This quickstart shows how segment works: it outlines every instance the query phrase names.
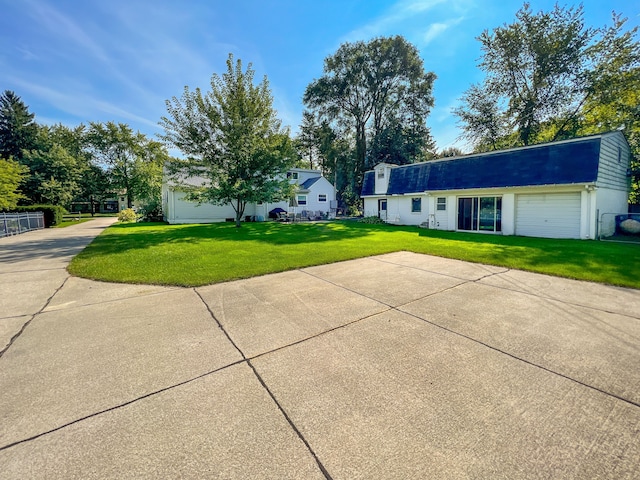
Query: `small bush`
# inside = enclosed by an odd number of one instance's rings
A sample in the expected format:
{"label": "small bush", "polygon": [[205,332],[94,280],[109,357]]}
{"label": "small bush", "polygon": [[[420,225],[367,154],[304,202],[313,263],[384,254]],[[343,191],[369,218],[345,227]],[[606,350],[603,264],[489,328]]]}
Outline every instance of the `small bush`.
{"label": "small bush", "polygon": [[360,209],[358,205],[349,205],[347,208],[347,215],[350,216],[358,216],[362,215],[362,211]]}
{"label": "small bush", "polygon": [[383,224],[386,222],[380,218],[376,216],[367,216],[359,220],[360,223],[373,224]]}
{"label": "small bush", "polygon": [[63,217],[66,211],[62,206],[54,205],[28,205],[24,206],[18,206],[11,211],[18,213],[25,212],[36,212],[40,211],[43,212],[44,216],[45,227],[51,227],[57,225],[63,221]]}
{"label": "small bush", "polygon": [[138,210],[141,217],[145,222],[158,222],[163,220],[162,206],[159,202],[154,200],[151,200],[144,203]]}
{"label": "small bush", "polygon": [[126,208],[128,209],[121,210],[118,215],[118,221],[121,222],[125,223],[132,222],[136,222],[137,220],[137,216],[136,212],[132,209],[130,208]]}

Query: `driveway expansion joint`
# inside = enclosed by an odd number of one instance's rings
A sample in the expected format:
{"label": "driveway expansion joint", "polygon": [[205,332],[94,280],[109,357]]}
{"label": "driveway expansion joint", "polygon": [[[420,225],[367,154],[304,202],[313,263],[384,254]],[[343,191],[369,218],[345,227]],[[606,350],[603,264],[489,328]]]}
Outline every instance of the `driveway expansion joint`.
{"label": "driveway expansion joint", "polygon": [[59,426],[23,439],[15,441],[6,445],[0,446],[0,451],[6,450],[12,447],[35,440],[39,438],[66,428],[84,421],[112,411],[115,411],[140,401],[185,385],[214,374],[229,368],[246,362],[246,360],[239,360],[213,370],[174,384],[145,394],[127,401],[92,413],[76,419]]}
{"label": "driveway expansion joint", "polygon": [[485,342],[443,326],[412,313],[398,309],[393,309],[399,312],[413,317],[421,321],[463,338],[511,358],[552,374],[568,380],[572,382],[605,395],[616,399],[635,407],[640,408],[640,403],[634,401],[620,396],[597,387],[583,382],[567,375],[538,364],[509,352],[488,344]]}
{"label": "driveway expansion joint", "polygon": [[[475,280],[468,279],[457,284],[429,294],[397,306],[390,305],[361,293],[330,281],[304,270],[300,270],[311,276],[319,279],[338,287],[382,304],[388,306],[390,310],[396,311],[403,314],[409,315],[419,320],[488,348],[497,352],[508,356],[514,359],[571,381],[580,385],[629,404],[636,407],[640,408],[640,403],[634,401],[609,392],[566,375],[530,361],[469,336],[443,326],[401,309],[404,306],[423,299],[428,298],[464,285],[476,283],[483,278],[501,274],[506,272],[495,272]],[[543,297],[533,294],[528,294],[536,297],[550,300],[559,301],[555,299]],[[493,285],[485,285],[489,287],[493,287]],[[503,287],[494,287],[496,288],[503,289]],[[562,303],[571,304],[567,302],[559,302]],[[583,306],[579,305],[584,308],[591,308]],[[382,312],[370,316],[375,316]]]}
{"label": "driveway expansion joint", "polygon": [[209,306],[195,287],[193,290],[205,306],[211,317],[230,342],[239,353],[243,360],[249,367],[253,371],[254,375],[262,387],[267,393],[274,403],[290,427],[299,439],[305,446],[313,458],[326,480],[332,480],[332,478],[307,440],[269,388],[254,366],[239,347],[215,315]]}
{"label": "driveway expansion joint", "polygon": [[0,359],[4,355],[13,344],[22,334],[26,329],[31,322],[40,314],[45,310],[55,296],[63,287],[66,283],[70,277],[66,277],[62,283],[46,301],[43,307],[39,311],[32,315],[30,319],[24,323],[22,327],[10,340],[4,349],[0,350]]}

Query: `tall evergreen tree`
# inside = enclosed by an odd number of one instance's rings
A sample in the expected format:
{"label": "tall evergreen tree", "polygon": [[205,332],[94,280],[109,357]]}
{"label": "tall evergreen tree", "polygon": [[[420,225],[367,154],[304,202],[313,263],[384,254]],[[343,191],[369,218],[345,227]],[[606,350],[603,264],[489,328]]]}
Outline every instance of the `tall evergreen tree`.
{"label": "tall evergreen tree", "polygon": [[0,157],[5,158],[13,157],[16,160],[21,161],[23,150],[30,150],[36,147],[37,125],[34,120],[34,114],[29,112],[28,108],[24,102],[13,91],[5,90],[0,97]]}

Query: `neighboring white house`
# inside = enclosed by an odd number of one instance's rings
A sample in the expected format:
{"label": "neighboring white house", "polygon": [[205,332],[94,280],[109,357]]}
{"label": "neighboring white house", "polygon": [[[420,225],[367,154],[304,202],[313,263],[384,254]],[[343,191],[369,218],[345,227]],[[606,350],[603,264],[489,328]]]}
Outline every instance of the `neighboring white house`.
{"label": "neighboring white house", "polygon": [[630,187],[630,148],[622,132],[616,131],[603,134],[537,145],[400,166],[381,163],[365,174],[361,196],[364,200],[364,216],[378,216],[390,223],[426,226],[433,229],[558,238],[573,238],[590,239],[615,233],[614,214],[627,213]]}
{"label": "neighboring white house", "polygon": [[[244,214],[245,219],[260,221],[268,219],[270,211],[278,207],[290,213],[299,214],[313,212],[313,217],[320,215],[327,218],[335,217],[335,187],[317,170],[294,168],[286,172],[291,184],[297,184],[295,201],[291,200],[273,203],[247,204]],[[164,220],[171,224],[200,223],[213,223],[235,218],[235,212],[231,204],[223,205],[199,204],[184,200],[185,193],[180,191],[165,178],[162,187],[162,202]],[[203,184],[203,179],[194,177],[189,180],[194,185]]]}

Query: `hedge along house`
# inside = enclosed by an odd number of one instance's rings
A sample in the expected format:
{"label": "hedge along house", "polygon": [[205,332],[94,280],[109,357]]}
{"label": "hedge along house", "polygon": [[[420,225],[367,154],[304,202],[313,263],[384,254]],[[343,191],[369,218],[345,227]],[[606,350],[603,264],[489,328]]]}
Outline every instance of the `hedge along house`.
{"label": "hedge along house", "polygon": [[425,226],[433,229],[556,238],[593,238],[614,234],[615,227],[614,213],[627,213],[630,187],[630,148],[622,133],[616,131],[603,134],[550,143],[400,166],[381,163],[364,175],[362,194],[365,216],[378,216],[390,223]]}
{"label": "hedge along house", "polygon": [[[268,219],[269,212],[278,207],[286,211],[299,214],[303,211],[321,212],[326,217],[335,216],[335,187],[317,170],[294,168],[287,171],[287,177],[291,184],[296,184],[295,203],[289,200],[280,202],[258,204],[254,203],[247,204],[244,214],[246,220],[253,220],[262,221]],[[216,205],[205,203],[199,204],[185,200],[185,193],[178,188],[165,177],[162,187],[162,203],[164,220],[171,224],[204,223],[213,223],[235,218],[235,212],[231,204],[221,205]],[[188,180],[195,185],[201,185],[206,181],[202,178],[193,177]]]}

